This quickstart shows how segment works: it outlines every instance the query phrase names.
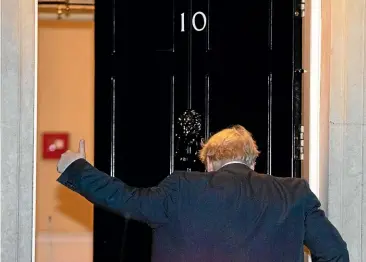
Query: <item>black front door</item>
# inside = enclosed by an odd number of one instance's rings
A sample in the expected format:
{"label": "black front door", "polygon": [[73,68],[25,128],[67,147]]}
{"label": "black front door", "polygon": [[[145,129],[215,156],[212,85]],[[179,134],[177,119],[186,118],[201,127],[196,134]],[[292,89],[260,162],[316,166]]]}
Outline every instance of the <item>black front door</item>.
{"label": "black front door", "polygon": [[[253,133],[261,152],[256,168],[258,172],[269,173],[276,176],[300,176],[299,137],[301,118],[301,15],[299,15],[297,2],[293,0],[255,1],[183,0],[162,0],[158,1],[144,0],[98,0],[96,4],[96,37],[95,166],[132,186],[147,187],[155,185],[174,170],[205,170],[196,157],[201,140],[207,139],[211,133],[235,124],[241,124]],[[146,225],[120,217],[99,208],[95,208],[94,223],[94,262],[150,261],[151,251],[151,230]]]}

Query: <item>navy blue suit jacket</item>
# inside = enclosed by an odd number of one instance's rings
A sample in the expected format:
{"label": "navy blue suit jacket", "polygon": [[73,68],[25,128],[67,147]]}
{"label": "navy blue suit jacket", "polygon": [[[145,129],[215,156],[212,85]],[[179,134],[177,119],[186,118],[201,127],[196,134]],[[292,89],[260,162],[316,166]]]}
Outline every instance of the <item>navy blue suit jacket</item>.
{"label": "navy blue suit jacket", "polygon": [[336,229],[325,216],[318,199],[311,191],[305,179],[281,178],[259,174],[242,164],[230,164],[215,172],[204,173],[196,172],[175,172],[162,181],[158,186],[149,188],[134,188],[98,170],[83,159],[79,159],[70,165],[58,179],[60,183],[83,196],[91,202],[123,215],[128,215],[133,219],[148,223],[154,230],[152,262],[296,262],[303,261],[303,244],[312,252],[313,262],[335,261],[340,262],[349,262],[349,257],[346,244]]}

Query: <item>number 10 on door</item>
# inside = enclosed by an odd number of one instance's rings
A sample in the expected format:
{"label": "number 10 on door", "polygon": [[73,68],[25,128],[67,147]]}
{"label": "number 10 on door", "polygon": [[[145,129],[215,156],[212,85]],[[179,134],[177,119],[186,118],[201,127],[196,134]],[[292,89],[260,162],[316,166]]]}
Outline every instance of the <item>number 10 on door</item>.
{"label": "number 10 on door", "polygon": [[[202,12],[197,12],[193,15],[191,23],[195,31],[203,31],[205,28],[207,23],[207,19],[206,15]],[[185,13],[182,13],[181,16],[181,32],[185,32]],[[203,22],[203,24],[201,28],[198,28],[196,24],[196,19],[198,15],[202,16]]]}

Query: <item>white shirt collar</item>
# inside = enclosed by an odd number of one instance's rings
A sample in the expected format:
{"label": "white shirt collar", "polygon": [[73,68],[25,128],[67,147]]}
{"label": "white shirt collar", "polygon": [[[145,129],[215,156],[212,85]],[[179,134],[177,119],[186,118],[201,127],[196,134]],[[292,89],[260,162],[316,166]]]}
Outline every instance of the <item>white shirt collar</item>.
{"label": "white shirt collar", "polygon": [[245,165],[245,164],[239,161],[232,161],[230,162],[229,162],[223,165],[222,167],[232,164],[240,164]]}

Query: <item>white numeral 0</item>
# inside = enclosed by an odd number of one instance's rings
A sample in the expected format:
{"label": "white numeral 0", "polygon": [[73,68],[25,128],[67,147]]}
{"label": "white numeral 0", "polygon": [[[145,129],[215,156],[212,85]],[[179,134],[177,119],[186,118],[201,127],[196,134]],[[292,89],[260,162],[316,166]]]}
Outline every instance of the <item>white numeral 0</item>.
{"label": "white numeral 0", "polygon": [[[207,23],[207,19],[204,13],[202,12],[197,12],[193,15],[192,20],[192,25],[194,29],[194,30],[199,31],[203,31],[205,28]],[[196,17],[197,15],[201,15],[203,19],[204,22],[202,28],[197,28],[196,23]],[[181,15],[181,32],[184,32],[185,30],[184,25],[185,23],[184,18],[185,14],[183,12]]]}

